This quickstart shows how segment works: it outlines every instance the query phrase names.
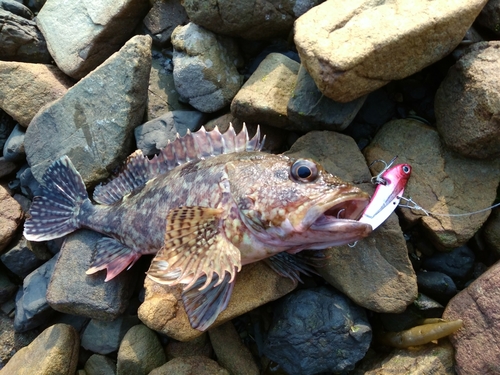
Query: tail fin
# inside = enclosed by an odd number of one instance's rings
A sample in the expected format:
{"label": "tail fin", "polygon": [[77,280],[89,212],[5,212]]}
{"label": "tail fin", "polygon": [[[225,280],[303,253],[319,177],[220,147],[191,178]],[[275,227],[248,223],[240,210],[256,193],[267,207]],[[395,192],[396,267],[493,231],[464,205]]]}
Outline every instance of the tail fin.
{"label": "tail fin", "polygon": [[81,176],[75,168],[69,158],[65,155],[58,160],[52,163],[45,173],[42,179],[45,185],[41,189],[41,195],[34,198],[30,211],[31,217],[26,220],[24,228],[24,235],[27,240],[38,241],[43,241],[58,238],[70,233],[79,228],[78,215],[81,206],[88,198],[84,183]]}

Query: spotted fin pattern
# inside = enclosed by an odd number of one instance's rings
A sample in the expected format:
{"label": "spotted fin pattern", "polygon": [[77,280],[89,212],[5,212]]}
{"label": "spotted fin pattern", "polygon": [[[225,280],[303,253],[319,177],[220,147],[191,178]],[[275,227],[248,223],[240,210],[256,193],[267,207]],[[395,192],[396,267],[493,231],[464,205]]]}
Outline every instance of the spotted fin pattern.
{"label": "spotted fin pattern", "polygon": [[110,205],[118,201],[128,194],[143,186],[150,180],[173,169],[178,166],[188,162],[222,154],[245,151],[261,151],[266,137],[260,140],[260,127],[257,127],[256,135],[250,140],[245,123],[241,132],[237,135],[231,123],[229,129],[222,135],[217,127],[208,133],[203,126],[199,131],[192,133],[188,130],[187,134],[181,138],[178,133],[176,139],[170,143],[150,160],[138,150],[129,156],[123,169],[117,177],[106,184],[101,184],[96,187],[92,198],[98,203]]}

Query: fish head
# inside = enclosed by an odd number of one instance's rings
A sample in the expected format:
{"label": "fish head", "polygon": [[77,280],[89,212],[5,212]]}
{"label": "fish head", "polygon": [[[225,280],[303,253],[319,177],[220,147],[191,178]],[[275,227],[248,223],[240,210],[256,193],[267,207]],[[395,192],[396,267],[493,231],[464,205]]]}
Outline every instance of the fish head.
{"label": "fish head", "polygon": [[321,249],[353,242],[367,236],[372,230],[371,225],[357,222],[369,201],[369,195],[358,188],[325,171],[317,162],[309,159],[293,159],[283,155],[272,155],[260,153],[244,160],[230,163],[227,168],[228,179],[233,198],[236,203],[242,221],[260,241],[286,251],[292,252],[307,249]]}

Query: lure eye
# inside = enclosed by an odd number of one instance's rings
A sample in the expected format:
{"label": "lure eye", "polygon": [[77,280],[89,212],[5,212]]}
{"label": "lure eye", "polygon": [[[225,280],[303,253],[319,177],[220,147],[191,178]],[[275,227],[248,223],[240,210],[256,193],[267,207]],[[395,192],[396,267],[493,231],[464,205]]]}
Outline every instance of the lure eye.
{"label": "lure eye", "polygon": [[318,171],[317,167],[315,163],[309,160],[303,159],[296,161],[292,166],[290,172],[292,179],[298,182],[311,182],[315,180],[318,176]]}
{"label": "lure eye", "polygon": [[407,165],[403,165],[402,169],[405,174],[409,174],[411,170],[411,168]]}

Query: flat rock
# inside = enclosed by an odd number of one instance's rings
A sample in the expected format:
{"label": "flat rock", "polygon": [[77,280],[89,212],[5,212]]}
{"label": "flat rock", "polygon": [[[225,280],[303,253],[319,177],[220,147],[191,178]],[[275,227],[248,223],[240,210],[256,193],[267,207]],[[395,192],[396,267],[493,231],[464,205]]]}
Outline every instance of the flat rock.
{"label": "flat rock", "polygon": [[300,64],[284,55],[279,53],[270,53],[260,64],[256,70],[245,83],[234,98],[231,104],[231,113],[244,121],[252,122],[274,126],[287,129],[294,128],[287,116],[287,106],[289,101],[292,96],[295,85]]}
{"label": "flat rock", "polygon": [[109,171],[123,162],[133,149],[133,129],[141,123],[146,105],[149,74],[151,67],[151,38],[147,36],[136,36],[126,43],[124,47],[90,74],[75,85],[61,98],[51,103],[35,116],[26,132],[25,145],[26,154],[34,176],[39,182],[47,167],[55,160],[64,155],[69,157],[87,184],[93,184],[109,176]]}
{"label": "flat rock", "polygon": [[490,206],[496,196],[496,192],[500,179],[500,164],[498,160],[481,160],[465,159],[443,148],[436,130],[415,120],[407,119],[392,121],[384,125],[364,152],[368,163],[381,159],[388,161],[398,154],[397,162],[402,163],[406,162],[412,165],[412,174],[405,191],[405,197],[411,197],[418,205],[436,215],[427,216],[421,211],[406,209],[400,209],[403,218],[411,224],[421,223],[432,242],[440,248],[455,248],[463,245],[474,235],[487,219],[489,212],[463,216],[439,216],[442,215],[470,213]]}
{"label": "flat rock", "polygon": [[458,45],[487,0],[431,1],[416,2],[409,0],[401,0],[382,2],[359,0],[347,2],[339,0],[328,0],[312,9],[297,19],[294,28],[294,39],[301,61],[313,78],[319,89],[325,96],[340,102],[348,102],[369,93],[393,80],[404,78],[439,60],[448,54]]}
{"label": "flat rock", "polygon": [[96,244],[103,236],[95,232],[86,230],[80,230],[67,236],[62,246],[56,266],[47,291],[47,300],[51,307],[58,311],[70,314],[84,316],[98,320],[111,321],[123,313],[128,305],[132,285],[136,276],[134,271],[124,272],[108,282],[104,282],[106,272],[101,272],[91,275],[86,275],[85,271],[90,267],[93,252]]}
{"label": "flat rock", "polygon": [[68,3],[64,0],[47,0],[37,16],[37,24],[47,41],[47,45],[51,55],[59,68],[68,75],[76,79],[82,78],[106,60],[115,52],[120,49],[131,36],[134,29],[148,10],[147,3],[139,0],[97,1],[76,0]]}
{"label": "flat rock", "polygon": [[12,374],[21,375],[44,374],[74,375],[77,367],[79,347],[79,341],[78,334],[74,328],[65,324],[56,324],[43,331],[31,344],[17,352],[0,372],[3,375],[8,375]]}
{"label": "flat rock", "polygon": [[500,346],[491,344],[496,341],[500,334],[500,321],[497,316],[500,309],[498,294],[500,283],[500,263],[497,262],[470,285],[450,300],[443,314],[444,319],[452,320],[459,319],[463,320],[463,327],[449,338],[455,349],[455,368],[458,374],[495,374],[499,372],[500,354]]}
{"label": "flat rock", "polygon": [[209,358],[201,356],[191,356],[187,357],[181,357],[170,360],[162,366],[155,369],[148,374],[151,375],[169,375],[173,374],[184,375],[192,374],[201,375],[230,375],[229,371],[223,368],[215,361]]}
{"label": "flat rock", "polygon": [[72,80],[53,65],[0,61],[0,107],[17,121],[22,127],[27,127],[40,108],[49,103],[63,96],[73,84]]}
{"label": "flat rock", "polygon": [[476,43],[470,47],[455,65],[451,67],[436,93],[435,102],[436,125],[439,133],[447,147],[463,156],[482,159],[500,157],[500,128],[499,124],[500,110],[500,83],[496,77],[500,69],[500,42],[496,41]]}
{"label": "flat rock", "polygon": [[185,26],[178,26],[172,34],[172,44],[174,48],[173,57],[174,70],[173,75],[176,89],[184,101],[188,103],[201,112],[211,113],[223,108],[228,105],[241,87],[242,79],[237,69],[241,60],[236,43],[231,38],[217,35],[193,23],[189,23]]}
{"label": "flat rock", "polygon": [[[280,276],[261,261],[244,266],[237,276],[233,292],[227,308],[222,312],[212,326],[214,327],[254,309],[266,303],[284,296],[297,286],[292,280]],[[182,286],[167,286],[158,284],[146,277],[145,284],[146,294],[144,302],[139,308],[138,315],[142,322],[152,329],[180,341],[187,341],[201,335],[203,332],[193,329],[190,324],[182,302],[181,294]]]}
{"label": "flat rock", "polygon": [[2,251],[9,243],[15,234],[19,225],[20,225],[24,215],[20,205],[15,199],[11,197],[8,191],[0,184],[0,251]]}

